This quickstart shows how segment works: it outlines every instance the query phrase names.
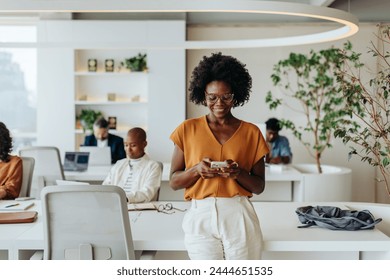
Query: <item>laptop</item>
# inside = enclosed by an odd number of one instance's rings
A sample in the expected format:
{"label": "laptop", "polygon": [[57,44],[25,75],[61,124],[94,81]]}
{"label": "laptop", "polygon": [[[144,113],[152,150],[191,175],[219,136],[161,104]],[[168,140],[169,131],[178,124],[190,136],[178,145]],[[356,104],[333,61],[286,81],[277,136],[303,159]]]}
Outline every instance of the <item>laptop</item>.
{"label": "laptop", "polygon": [[89,157],[89,153],[87,152],[65,152],[64,163],[63,167],[64,171],[85,171],[88,169]]}
{"label": "laptop", "polygon": [[80,151],[83,152],[89,152],[90,156],[89,159],[89,163],[91,166],[102,165],[111,165],[111,151],[110,147],[106,147],[88,146],[80,146]]}

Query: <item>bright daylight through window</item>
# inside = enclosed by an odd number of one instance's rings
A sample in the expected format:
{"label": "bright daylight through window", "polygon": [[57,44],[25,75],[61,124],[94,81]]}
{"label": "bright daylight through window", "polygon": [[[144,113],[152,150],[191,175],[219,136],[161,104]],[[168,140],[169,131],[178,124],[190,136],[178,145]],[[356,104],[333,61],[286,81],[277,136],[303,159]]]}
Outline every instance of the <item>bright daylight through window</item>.
{"label": "bright daylight through window", "polygon": [[36,113],[37,91],[37,51],[35,47],[31,47],[31,43],[36,43],[36,26],[32,24],[27,24],[4,23],[0,21],[0,102],[1,106],[0,113],[0,121],[4,122],[11,132],[14,142],[14,148],[13,153],[16,153],[20,147],[33,144],[36,140]]}

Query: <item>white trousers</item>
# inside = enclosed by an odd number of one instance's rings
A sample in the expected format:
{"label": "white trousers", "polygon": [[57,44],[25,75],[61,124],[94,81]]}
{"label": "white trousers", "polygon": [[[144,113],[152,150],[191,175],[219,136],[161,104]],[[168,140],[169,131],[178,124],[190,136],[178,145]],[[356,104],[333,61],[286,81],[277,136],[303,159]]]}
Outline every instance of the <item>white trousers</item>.
{"label": "white trousers", "polygon": [[261,258],[262,242],[262,235],[258,218],[252,204],[247,197],[241,196],[237,196],[232,198],[219,198],[212,197],[200,200],[192,200],[192,204],[191,208],[184,217],[182,226],[185,234],[185,243],[190,259],[199,260],[220,260],[224,259],[231,260],[252,260]]}

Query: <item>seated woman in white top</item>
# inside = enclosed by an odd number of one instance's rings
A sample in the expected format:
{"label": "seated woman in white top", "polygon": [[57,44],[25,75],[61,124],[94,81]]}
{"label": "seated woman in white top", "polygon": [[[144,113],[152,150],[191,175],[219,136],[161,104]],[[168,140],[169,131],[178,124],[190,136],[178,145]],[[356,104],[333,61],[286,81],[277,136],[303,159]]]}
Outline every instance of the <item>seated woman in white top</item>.
{"label": "seated woman in white top", "polygon": [[127,158],[117,161],[115,165],[111,168],[110,172],[102,184],[105,185],[115,185],[121,187],[125,190],[127,198],[129,203],[139,203],[152,201],[155,198],[161,184],[162,170],[158,162],[151,160],[145,152],[145,147],[147,146],[146,135],[145,131],[141,128],[137,128],[129,129],[124,145]]}

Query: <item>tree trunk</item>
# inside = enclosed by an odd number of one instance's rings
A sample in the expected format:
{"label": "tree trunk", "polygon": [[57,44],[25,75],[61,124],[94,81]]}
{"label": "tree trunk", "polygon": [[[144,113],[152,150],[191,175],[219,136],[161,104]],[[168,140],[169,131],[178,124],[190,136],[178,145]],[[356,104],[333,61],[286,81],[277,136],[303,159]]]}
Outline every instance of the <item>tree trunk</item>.
{"label": "tree trunk", "polygon": [[316,153],[316,161],[318,173],[321,174],[322,172],[321,162],[320,161],[321,153],[317,152]]}

